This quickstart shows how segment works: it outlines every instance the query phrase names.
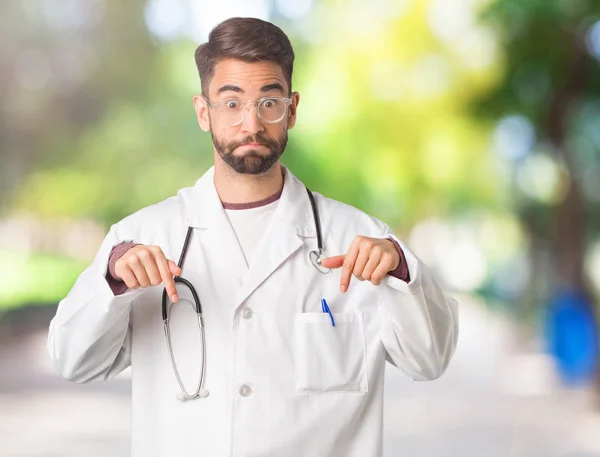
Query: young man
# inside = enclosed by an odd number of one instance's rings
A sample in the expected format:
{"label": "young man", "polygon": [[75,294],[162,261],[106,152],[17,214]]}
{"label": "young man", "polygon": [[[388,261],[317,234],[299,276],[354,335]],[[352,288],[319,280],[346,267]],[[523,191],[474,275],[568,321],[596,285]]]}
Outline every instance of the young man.
{"label": "young man", "polygon": [[[215,164],[192,187],[181,189],[176,196],[142,209],[112,226],[91,266],[84,271],[60,306],[49,328],[48,351],[61,376],[77,382],[112,378],[130,364],[132,369],[132,456],[287,457],[381,457],[384,367],[386,359],[416,381],[435,379],[444,372],[453,354],[458,336],[458,307],[456,301],[444,293],[426,266],[380,221],[348,205],[309,191],[280,161],[287,142],[287,132],[296,122],[299,94],[290,89],[294,54],[287,36],[276,26],[257,19],[233,18],[218,25],[195,53],[203,90],[193,101],[200,127],[212,134]],[[190,282],[202,307],[202,318],[196,316],[194,292],[180,278]],[[317,261],[321,243],[324,257]]]}

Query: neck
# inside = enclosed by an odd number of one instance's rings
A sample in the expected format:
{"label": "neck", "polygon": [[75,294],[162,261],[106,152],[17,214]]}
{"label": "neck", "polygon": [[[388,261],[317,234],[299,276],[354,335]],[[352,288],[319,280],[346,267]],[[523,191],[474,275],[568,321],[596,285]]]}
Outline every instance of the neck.
{"label": "neck", "polygon": [[260,175],[244,175],[237,173],[229,168],[226,164],[220,161],[215,161],[214,181],[215,187],[221,201],[229,203],[251,203],[266,199],[281,191],[283,187],[283,170],[279,161],[268,171]]}

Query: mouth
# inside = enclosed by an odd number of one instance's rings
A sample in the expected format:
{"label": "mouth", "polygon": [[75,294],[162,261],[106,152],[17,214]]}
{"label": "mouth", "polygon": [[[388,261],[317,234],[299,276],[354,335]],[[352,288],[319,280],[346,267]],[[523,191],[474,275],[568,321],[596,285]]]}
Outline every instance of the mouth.
{"label": "mouth", "polygon": [[241,148],[253,148],[262,147],[266,147],[265,145],[257,143],[248,143],[238,146]]}

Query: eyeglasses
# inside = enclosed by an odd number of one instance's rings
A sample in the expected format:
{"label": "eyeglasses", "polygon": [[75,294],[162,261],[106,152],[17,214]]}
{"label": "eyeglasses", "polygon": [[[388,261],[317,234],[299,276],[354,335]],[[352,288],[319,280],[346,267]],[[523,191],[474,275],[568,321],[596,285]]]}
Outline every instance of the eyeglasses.
{"label": "eyeglasses", "polygon": [[207,97],[202,95],[208,106],[216,111],[221,121],[231,126],[235,126],[241,124],[247,115],[250,103],[254,105],[259,118],[268,123],[275,123],[279,122],[283,119],[292,100],[291,98],[287,98],[271,96],[265,97],[258,100],[241,101],[236,99],[228,99],[219,101],[211,104]]}

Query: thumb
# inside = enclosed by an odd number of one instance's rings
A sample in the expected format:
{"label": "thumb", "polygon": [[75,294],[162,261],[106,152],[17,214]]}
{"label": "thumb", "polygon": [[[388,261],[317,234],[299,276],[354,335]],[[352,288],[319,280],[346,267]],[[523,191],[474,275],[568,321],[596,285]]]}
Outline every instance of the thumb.
{"label": "thumb", "polygon": [[325,258],[321,260],[321,265],[325,267],[326,268],[339,268],[343,266],[345,255],[340,255],[336,256]]}
{"label": "thumb", "polygon": [[170,260],[168,261],[170,272],[175,276],[179,276],[182,272],[181,268],[177,266],[177,265],[174,261]]}

